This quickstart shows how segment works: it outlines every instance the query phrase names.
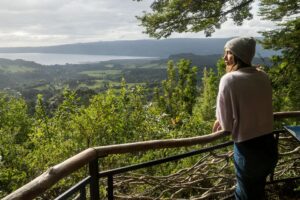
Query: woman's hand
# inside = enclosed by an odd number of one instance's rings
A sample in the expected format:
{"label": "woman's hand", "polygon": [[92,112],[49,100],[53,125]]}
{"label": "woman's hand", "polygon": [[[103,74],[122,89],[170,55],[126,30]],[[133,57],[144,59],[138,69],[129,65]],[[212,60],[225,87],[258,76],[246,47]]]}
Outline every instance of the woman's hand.
{"label": "woman's hand", "polygon": [[222,128],[218,120],[217,119],[214,123],[212,130],[212,132],[214,132],[222,130]]}

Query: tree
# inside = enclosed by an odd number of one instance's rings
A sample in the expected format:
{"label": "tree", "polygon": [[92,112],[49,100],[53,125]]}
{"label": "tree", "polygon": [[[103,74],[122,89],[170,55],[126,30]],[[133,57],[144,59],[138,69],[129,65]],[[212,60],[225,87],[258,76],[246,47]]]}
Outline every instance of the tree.
{"label": "tree", "polygon": [[174,66],[173,60],[168,62],[167,71],[167,79],[162,82],[162,94],[156,89],[156,95],[159,107],[161,107],[162,111],[170,115],[173,120],[177,121],[181,119],[185,114],[191,115],[192,113],[193,107],[196,101],[197,91],[197,67],[191,67],[191,62],[187,60],[182,59]]}
{"label": "tree", "polygon": [[203,71],[202,86],[201,94],[198,102],[195,107],[194,111],[194,115],[199,115],[201,121],[210,121],[215,120],[215,115],[216,101],[218,89],[218,85],[221,77],[224,74],[225,64],[223,60],[224,59],[220,59],[217,64],[217,73],[214,72],[212,68],[208,69],[206,67]]}
{"label": "tree", "polygon": [[146,33],[155,38],[168,37],[174,32],[182,33],[185,32],[194,32],[205,31],[206,36],[210,36],[214,32],[216,28],[220,28],[222,23],[224,23],[230,17],[237,25],[241,25],[245,19],[251,19],[252,15],[250,12],[251,4],[255,0],[240,0],[236,1],[228,0],[213,0],[215,1],[207,0],[157,0],[152,3],[151,8],[153,12],[149,13],[145,12],[142,16],[137,17],[141,22],[142,26],[146,28],[145,34]]}
{"label": "tree", "polygon": [[278,0],[260,0],[260,15],[261,15],[266,19],[274,21],[281,21],[283,18],[292,16],[299,13],[300,6],[300,2],[297,0],[284,0],[286,1]]}
{"label": "tree", "polygon": [[275,110],[281,110],[283,109],[300,110],[300,95],[298,91],[300,90],[300,40],[300,19],[298,15],[300,10],[300,2],[296,0],[278,1],[280,0],[262,0],[261,5],[260,14],[266,19],[274,21],[284,21],[278,24],[280,28],[270,31],[262,32],[264,39],[262,43],[265,48],[270,49],[280,50],[281,54],[273,57],[274,66],[270,71],[273,86],[275,90],[274,94],[275,104]]}
{"label": "tree", "polygon": [[21,184],[25,183],[27,176],[28,165],[23,161],[24,157],[30,152],[27,148],[27,143],[29,136],[32,122],[28,114],[27,106],[24,100],[18,97],[15,97],[0,93],[0,198],[8,192],[10,192],[15,189]]}
{"label": "tree", "polygon": [[[212,68],[203,70],[202,84],[200,94],[195,105],[193,109],[193,114],[191,118],[185,126],[186,130],[184,131],[188,133],[193,133],[198,135],[200,133],[204,134],[210,132],[212,124],[215,119],[215,112],[216,100],[218,89],[218,85],[221,78],[225,72],[225,64],[223,59],[219,59],[217,63],[217,72],[213,71]],[[190,135],[193,136],[195,135]]]}

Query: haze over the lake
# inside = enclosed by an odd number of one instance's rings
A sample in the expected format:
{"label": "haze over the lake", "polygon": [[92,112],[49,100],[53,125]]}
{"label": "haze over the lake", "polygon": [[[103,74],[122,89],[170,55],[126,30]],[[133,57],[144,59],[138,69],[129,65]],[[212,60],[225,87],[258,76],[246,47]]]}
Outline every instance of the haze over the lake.
{"label": "haze over the lake", "polygon": [[0,53],[0,58],[10,59],[11,60],[15,60],[20,59],[28,61],[32,61],[39,64],[46,65],[55,65],[76,64],[80,64],[95,63],[103,61],[117,60],[134,59],[153,59],[155,58],[143,57],[125,56],[103,55],[93,55],[71,54],[67,54],[37,53]]}
{"label": "haze over the lake", "polygon": [[[2,20],[0,22],[0,47],[40,46],[56,45],[63,44],[92,42],[99,41],[128,40],[149,39],[148,35],[142,33],[144,29],[140,26],[135,16],[141,15],[143,11],[150,11],[149,6],[153,0],[144,0],[140,2],[129,0],[34,0],[0,0],[0,16]],[[274,28],[274,24],[260,19],[255,13],[257,12],[257,2],[254,2],[253,9],[254,18],[249,21],[245,21],[242,26],[235,26],[231,20],[221,25],[221,29],[214,32],[213,37],[217,37],[224,38],[243,35],[244,36],[252,36],[257,37],[261,36],[257,31],[263,31]],[[173,34],[171,38],[203,38],[204,33]]]}

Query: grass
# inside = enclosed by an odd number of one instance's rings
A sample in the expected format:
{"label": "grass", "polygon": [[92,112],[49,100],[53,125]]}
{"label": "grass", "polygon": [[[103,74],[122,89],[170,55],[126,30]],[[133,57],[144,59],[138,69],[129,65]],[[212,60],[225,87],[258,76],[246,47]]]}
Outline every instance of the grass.
{"label": "grass", "polygon": [[1,66],[0,64],[0,70],[4,72],[5,73],[19,73],[32,72],[36,69],[32,68],[23,66],[12,65],[8,66]]}
{"label": "grass", "polygon": [[114,64],[106,64],[103,66],[110,68],[114,67]]}
{"label": "grass", "polygon": [[49,84],[45,85],[44,85],[33,88],[40,91],[43,91],[49,89]]}
{"label": "grass", "polygon": [[[106,84],[107,87],[117,87],[121,86],[121,82],[112,81],[104,80],[95,80],[95,83],[93,85],[89,84],[81,83],[76,87],[79,88],[84,88],[84,87],[95,90],[104,88],[105,84]],[[129,88],[137,85],[145,85],[145,83],[126,83],[126,84]]]}
{"label": "grass", "polygon": [[94,70],[92,71],[83,71],[78,74],[80,74],[87,75],[91,77],[99,78],[103,79],[107,77],[109,75],[116,75],[121,74],[122,70]]}
{"label": "grass", "polygon": [[139,68],[145,68],[160,69],[165,69],[166,67],[166,65],[165,64],[161,65],[156,63],[151,63],[153,64],[147,64]]}
{"label": "grass", "polygon": [[90,89],[100,89],[104,87],[106,83],[107,84],[108,84],[112,86],[120,86],[120,82],[116,82],[104,80],[95,80],[95,84],[91,85],[90,84],[80,83],[78,86],[78,88],[86,87]]}

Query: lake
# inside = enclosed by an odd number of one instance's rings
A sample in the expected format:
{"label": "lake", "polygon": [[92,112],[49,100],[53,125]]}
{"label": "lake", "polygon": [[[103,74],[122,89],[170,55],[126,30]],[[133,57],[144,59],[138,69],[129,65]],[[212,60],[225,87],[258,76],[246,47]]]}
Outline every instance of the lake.
{"label": "lake", "polygon": [[0,53],[0,58],[4,58],[14,60],[18,59],[22,59],[27,61],[31,61],[44,65],[53,65],[57,64],[62,65],[69,63],[67,64],[76,64],[93,63],[103,61],[113,60],[130,59],[153,59],[153,57],[141,57],[125,56],[103,55],[92,55],[70,54],[61,54],[39,53]]}

